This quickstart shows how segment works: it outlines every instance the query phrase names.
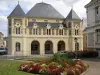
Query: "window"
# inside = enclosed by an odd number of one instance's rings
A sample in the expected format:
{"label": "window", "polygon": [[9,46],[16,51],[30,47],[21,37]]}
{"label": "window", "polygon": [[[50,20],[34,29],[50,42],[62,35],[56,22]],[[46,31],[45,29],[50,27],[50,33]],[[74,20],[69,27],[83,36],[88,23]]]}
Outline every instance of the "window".
{"label": "window", "polygon": [[58,35],[58,29],[56,29],[56,35]]}
{"label": "window", "polygon": [[49,51],[50,51],[50,44],[46,44],[45,47],[46,50]]}
{"label": "window", "polygon": [[16,44],[16,51],[20,51],[20,43],[18,41]]}
{"label": "window", "polygon": [[99,14],[99,6],[95,7],[95,10],[96,14]]}
{"label": "window", "polygon": [[49,29],[47,29],[47,35],[51,35],[51,30]]}
{"label": "window", "polygon": [[79,35],[79,30],[77,30],[77,35]]}
{"label": "window", "polygon": [[75,30],[75,35],[79,35],[79,30]]}
{"label": "window", "polygon": [[75,49],[76,51],[79,50],[79,43],[76,42],[75,45]]}
{"label": "window", "polygon": [[11,33],[11,28],[9,26],[9,36]]}
{"label": "window", "polygon": [[43,29],[43,35],[46,35],[46,29]]}
{"label": "window", "polygon": [[35,31],[36,36],[38,33],[36,28]]}
{"label": "window", "polygon": [[33,35],[35,35],[35,29],[33,29]]}
{"label": "window", "polygon": [[67,35],[67,30],[65,28],[64,32],[64,35]]}
{"label": "window", "polygon": [[69,35],[71,35],[71,30],[69,30]]}
{"label": "window", "polygon": [[68,22],[68,27],[71,28],[71,22]]}
{"label": "window", "polygon": [[52,29],[52,35],[54,35],[54,29]]}
{"label": "window", "polygon": [[25,35],[27,33],[27,29],[25,27]]}
{"label": "window", "polygon": [[59,35],[63,35],[63,30],[61,28],[59,31]]}
{"label": "window", "polygon": [[32,35],[32,28],[29,29],[29,34]]}
{"label": "window", "polygon": [[11,25],[11,19],[8,19],[8,23],[10,27]]}
{"label": "window", "polygon": [[33,29],[33,35],[37,35],[38,34],[38,30],[37,29]]}
{"label": "window", "polygon": [[16,28],[16,34],[20,34],[20,27],[18,28]]}
{"label": "window", "polygon": [[39,27],[39,35],[41,35],[41,29]]}
{"label": "window", "polygon": [[96,29],[97,37],[97,42],[100,42],[100,29],[98,29],[97,31]]}

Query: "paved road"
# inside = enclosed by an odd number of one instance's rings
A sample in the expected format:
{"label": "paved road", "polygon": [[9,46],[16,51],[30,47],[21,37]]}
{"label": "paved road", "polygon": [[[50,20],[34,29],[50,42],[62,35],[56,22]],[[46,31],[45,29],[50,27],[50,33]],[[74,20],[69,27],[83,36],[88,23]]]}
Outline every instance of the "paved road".
{"label": "paved road", "polygon": [[85,62],[89,64],[90,68],[84,75],[100,75],[100,57],[99,59],[95,58],[97,59],[84,59]]}

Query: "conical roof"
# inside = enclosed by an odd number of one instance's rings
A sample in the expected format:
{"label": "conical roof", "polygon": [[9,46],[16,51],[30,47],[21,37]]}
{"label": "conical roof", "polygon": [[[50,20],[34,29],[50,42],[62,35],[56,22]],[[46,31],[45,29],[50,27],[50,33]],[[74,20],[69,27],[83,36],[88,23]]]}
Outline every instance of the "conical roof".
{"label": "conical roof", "polygon": [[23,10],[20,6],[19,4],[18,4],[8,17],[25,17],[25,14]]}
{"label": "conical roof", "polygon": [[55,18],[64,19],[64,15],[63,17],[54,7],[49,4],[45,3],[41,2],[43,3],[38,3],[25,15],[28,17],[33,17],[46,18]]}
{"label": "conical roof", "polygon": [[81,20],[74,10],[72,8],[71,10],[66,18],[66,19],[73,20]]}

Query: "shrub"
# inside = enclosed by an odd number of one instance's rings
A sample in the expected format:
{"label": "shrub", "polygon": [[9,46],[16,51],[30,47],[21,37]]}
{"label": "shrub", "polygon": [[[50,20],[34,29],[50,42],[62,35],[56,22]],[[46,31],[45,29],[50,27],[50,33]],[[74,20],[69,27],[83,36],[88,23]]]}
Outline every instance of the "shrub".
{"label": "shrub", "polygon": [[[35,62],[21,64],[19,70],[22,71],[30,73],[40,74],[45,75],[62,75],[60,74],[69,75],[79,75],[88,69],[88,65],[85,63],[84,63],[80,60],[74,60],[74,62],[72,59],[71,62],[67,62],[70,61],[68,60],[69,61],[64,62],[66,61],[62,61],[62,63],[52,62],[48,63],[50,64],[45,64],[45,62],[43,63],[37,62],[39,63],[33,63]],[[71,63],[73,61],[74,63],[73,64]]]}

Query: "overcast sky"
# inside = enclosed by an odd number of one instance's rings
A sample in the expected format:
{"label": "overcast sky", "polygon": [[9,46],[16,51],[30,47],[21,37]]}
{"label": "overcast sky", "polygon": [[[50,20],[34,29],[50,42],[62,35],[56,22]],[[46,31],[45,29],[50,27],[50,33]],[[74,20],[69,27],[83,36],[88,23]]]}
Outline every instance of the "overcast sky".
{"label": "overcast sky", "polygon": [[[11,13],[18,3],[18,1],[20,2],[19,3],[23,9],[26,14],[36,3],[42,2],[42,0],[5,0],[0,0],[0,32],[3,32],[6,37],[7,35],[7,16]],[[73,7],[73,8],[81,19],[85,18],[84,19],[84,23],[83,30],[86,26],[86,9],[84,7],[86,4],[90,2],[90,0],[43,0],[45,2],[52,5],[53,7],[59,11],[62,15],[66,17],[68,14],[71,8]]]}

